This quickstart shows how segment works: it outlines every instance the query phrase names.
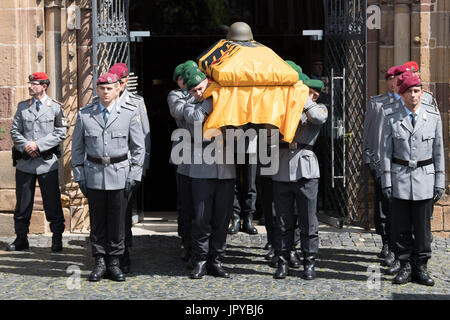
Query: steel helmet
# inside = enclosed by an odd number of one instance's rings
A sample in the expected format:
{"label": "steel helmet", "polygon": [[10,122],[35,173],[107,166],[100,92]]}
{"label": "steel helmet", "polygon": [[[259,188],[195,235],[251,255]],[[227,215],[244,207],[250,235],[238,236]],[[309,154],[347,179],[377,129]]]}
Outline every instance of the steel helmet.
{"label": "steel helmet", "polygon": [[243,22],[236,22],[231,25],[227,35],[227,40],[242,41],[249,41],[253,40],[253,37],[252,32],[250,27],[247,23]]}

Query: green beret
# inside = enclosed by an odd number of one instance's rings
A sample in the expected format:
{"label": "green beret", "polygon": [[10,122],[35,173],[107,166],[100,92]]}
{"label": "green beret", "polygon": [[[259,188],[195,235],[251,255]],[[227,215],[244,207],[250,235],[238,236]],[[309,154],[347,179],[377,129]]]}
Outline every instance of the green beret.
{"label": "green beret", "polygon": [[194,67],[198,68],[198,66],[196,62],[192,60],[187,60],[184,64],[186,69],[190,67]]}
{"label": "green beret", "polygon": [[173,75],[173,81],[177,82],[179,76],[183,76],[182,75],[184,71],[184,67],[185,67],[184,63],[180,64],[175,68]]}
{"label": "green beret", "polygon": [[187,82],[187,87],[189,90],[201,83],[202,81],[206,79],[206,75],[204,73],[200,71],[201,72],[197,72],[191,75]]}
{"label": "green beret", "polygon": [[202,72],[197,66],[188,65],[187,68],[185,65],[184,71],[182,75],[183,79],[183,84],[186,84],[189,79],[195,74],[199,73],[203,73]]}
{"label": "green beret", "polygon": [[304,81],[304,84],[310,88],[311,88],[319,92],[321,92],[324,86],[324,84],[321,80],[313,79],[309,79]]}
{"label": "green beret", "polygon": [[302,68],[294,62],[290,60],[285,60],[286,63],[290,66],[297,72],[299,76],[299,80],[301,80],[302,70]]}
{"label": "green beret", "polygon": [[306,74],[302,73],[299,80],[303,81],[303,82],[307,80],[311,80],[310,79]]}

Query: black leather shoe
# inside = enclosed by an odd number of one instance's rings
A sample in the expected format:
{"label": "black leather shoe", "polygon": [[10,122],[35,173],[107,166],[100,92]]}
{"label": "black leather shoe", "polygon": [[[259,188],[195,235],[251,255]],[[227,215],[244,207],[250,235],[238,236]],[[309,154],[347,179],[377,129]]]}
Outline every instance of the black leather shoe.
{"label": "black leather shoe", "polygon": [[378,255],[378,257],[384,259],[388,256],[389,252],[389,247],[387,243],[384,243],[382,249]]}
{"label": "black leather shoe", "polygon": [[434,281],[428,273],[427,270],[427,264],[423,262],[420,262],[413,268],[412,273],[412,281],[417,283],[420,284],[428,286],[434,286],[435,282]]}
{"label": "black leather shoe", "polygon": [[190,275],[190,278],[193,279],[202,279],[203,277],[207,272],[206,267],[207,263],[208,262],[203,260],[201,261],[196,261],[194,264],[193,269]]}
{"label": "black leather shoe", "polygon": [[386,257],[381,261],[381,265],[384,266],[391,267],[393,264],[395,260],[395,256],[393,252],[391,251],[390,250]]}
{"label": "black leather shoe", "polygon": [[265,255],[264,259],[269,261],[273,259],[275,255],[275,252],[273,248],[272,247],[266,255]]}
{"label": "black leather shoe", "polygon": [[27,249],[29,249],[29,245],[27,237],[27,235],[17,235],[16,239],[12,243],[7,246],[7,251],[21,251]]}
{"label": "black leather shoe", "polygon": [[258,234],[258,232],[256,228],[254,227],[253,222],[252,214],[248,214],[243,220],[243,225],[242,223],[241,231],[242,231],[249,234]]}
{"label": "black leather shoe", "polygon": [[182,260],[187,262],[187,260],[188,262],[191,256],[191,253],[189,248],[184,248],[183,246],[182,250],[181,257]]}
{"label": "black leather shoe", "polygon": [[103,255],[99,255],[95,257],[95,266],[88,279],[89,281],[96,282],[102,280],[107,272],[104,257]]}
{"label": "black leather shoe", "polygon": [[289,259],[289,264],[290,268],[296,269],[300,268],[300,262],[298,258],[295,250],[291,250],[290,252]]}
{"label": "black leather shoe", "polygon": [[216,260],[212,260],[214,261],[210,261],[207,266],[207,270],[208,274],[217,277],[226,278],[230,278],[230,276],[221,265],[220,261]]}
{"label": "black leather shoe", "polygon": [[231,225],[228,230],[228,234],[237,234],[239,232],[240,226],[240,217],[237,215],[233,214],[232,221],[231,220]]}
{"label": "black leather shoe", "polygon": [[385,273],[388,275],[394,275],[398,273],[400,269],[401,265],[400,266],[400,261],[397,259],[395,259],[391,266],[387,269]]}
{"label": "black leather shoe", "polygon": [[273,268],[278,268],[279,264],[279,260],[278,257],[275,253],[274,251],[274,254],[272,258],[269,263],[269,266]]}
{"label": "black leather shoe", "polygon": [[110,256],[109,258],[108,265],[107,269],[109,278],[114,281],[120,282],[125,281],[125,277],[121,269],[120,268],[120,261],[119,256]]}
{"label": "black leather shoe", "polygon": [[131,263],[130,256],[128,248],[126,248],[123,255],[120,258],[120,267],[123,273],[130,273],[130,269]]}
{"label": "black leather shoe", "polygon": [[411,268],[411,264],[408,262],[401,262],[401,266],[399,271],[396,276],[393,280],[392,283],[395,284],[405,284],[409,282],[411,282],[411,272],[412,274]]}
{"label": "black leather shoe", "polygon": [[63,247],[62,240],[62,234],[60,233],[53,233],[52,237],[52,241],[51,250],[53,252],[58,252],[62,251]]}
{"label": "black leather shoe", "polygon": [[273,247],[271,243],[267,242],[264,248],[262,249],[267,250],[271,250]]}
{"label": "black leather shoe", "polygon": [[273,276],[276,279],[285,279],[289,273],[289,265],[288,260],[289,254],[284,254],[286,255],[281,255],[277,256],[278,260],[278,266]]}
{"label": "black leather shoe", "polygon": [[304,267],[304,271],[302,275],[302,278],[306,280],[312,280],[316,278],[315,270],[315,259],[314,255],[304,255],[304,259],[303,263]]}

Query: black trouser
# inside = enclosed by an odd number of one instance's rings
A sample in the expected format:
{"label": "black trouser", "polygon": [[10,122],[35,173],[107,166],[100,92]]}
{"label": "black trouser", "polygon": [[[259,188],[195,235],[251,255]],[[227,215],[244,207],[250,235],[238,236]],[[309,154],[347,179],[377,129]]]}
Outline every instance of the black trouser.
{"label": "black trouser", "polygon": [[260,192],[261,206],[265,221],[265,226],[267,233],[267,242],[273,245],[273,229],[275,212],[275,208],[273,198],[272,185],[272,181],[271,177],[264,176],[260,176]]}
{"label": "black trouser", "polygon": [[192,230],[192,221],[194,217],[194,209],[192,197],[192,179],[188,176],[183,175],[177,173],[178,187],[179,208],[178,215],[178,233],[181,238],[184,248],[190,250],[192,241],[191,228]]}
{"label": "black trouser", "polygon": [[228,223],[230,219],[233,201],[233,193],[234,179],[228,179],[223,180],[215,179],[204,179],[192,178],[192,197],[194,209],[194,218],[192,221],[192,253],[197,261],[207,260],[209,258],[214,258],[222,256],[225,252]]}
{"label": "black trouser", "polygon": [[377,177],[375,170],[369,169],[374,182],[374,221],[376,233],[380,235],[382,239],[383,243],[388,243],[390,247],[392,244],[390,241],[390,205],[388,200],[384,196],[382,192],[382,187],[380,181]]}
{"label": "black trouser", "polygon": [[132,228],[133,224],[132,220],[133,212],[133,208],[136,202],[137,195],[139,195],[141,182],[136,182],[136,185],[132,192],[128,197],[126,200],[125,225],[125,246],[127,247],[131,247],[132,245]]}
{"label": "black trouser", "polygon": [[123,255],[125,246],[125,220],[126,200],[124,193],[124,189],[116,190],[102,190],[88,189],[88,198],[91,230],[90,235],[93,256],[100,255]]}
{"label": "black trouser", "polygon": [[38,180],[41,192],[46,219],[50,224],[50,230],[54,233],[63,233],[65,228],[64,222],[65,222],[62,209],[58,175],[58,170],[54,170],[47,173],[38,175],[27,173],[16,169],[16,205],[14,213],[15,231],[16,234],[27,234],[29,231],[29,226],[33,208],[36,182],[36,178]]}
{"label": "black trouser", "polygon": [[[301,179],[295,182],[283,182],[273,181],[273,192],[275,207],[274,240],[273,246],[276,251],[287,252],[292,249],[294,242],[294,229],[296,226],[297,218],[300,223],[300,239],[302,252],[308,254],[314,254],[318,252],[319,242],[317,212],[317,199],[319,179]],[[297,205],[298,217],[295,213],[295,204]]]}
{"label": "black trouser", "polygon": [[415,261],[419,260],[425,262],[431,257],[431,241],[432,243],[430,218],[433,210],[433,203],[432,199],[418,201],[408,200],[404,200],[393,198],[391,205],[392,212],[391,223],[391,231],[392,241],[394,245],[393,249],[397,258],[401,261]]}
{"label": "black trouser", "polygon": [[[257,196],[256,187],[256,182],[257,164],[249,164],[249,155],[245,153],[245,164],[236,164],[236,178],[235,182],[234,195],[233,210],[234,218],[241,217],[243,218],[248,216],[249,214],[254,215],[256,210],[256,200]],[[241,174],[242,176],[242,182],[241,179]]]}

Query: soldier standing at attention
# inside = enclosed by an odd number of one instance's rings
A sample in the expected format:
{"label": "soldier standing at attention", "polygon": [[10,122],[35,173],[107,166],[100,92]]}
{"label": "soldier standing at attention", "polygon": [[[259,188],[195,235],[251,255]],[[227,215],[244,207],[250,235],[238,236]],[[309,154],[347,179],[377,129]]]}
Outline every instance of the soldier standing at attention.
{"label": "soldier standing at attention", "polygon": [[[230,274],[221,267],[220,259],[225,252],[228,223],[232,212],[234,183],[236,172],[234,164],[226,164],[225,151],[227,147],[219,146],[215,149],[223,155],[214,155],[221,158],[222,165],[213,159],[212,163],[207,163],[203,157],[205,148],[211,148],[210,143],[217,147],[217,141],[208,141],[203,139],[202,128],[204,122],[213,109],[212,98],[203,99],[203,95],[208,85],[208,79],[201,71],[192,75],[187,83],[187,87],[196,100],[193,104],[187,103],[184,109],[184,117],[194,140],[191,151],[193,159],[201,158],[201,163],[195,162],[189,166],[189,175],[191,179],[192,199],[194,210],[194,217],[192,221],[192,253],[193,269],[190,275],[191,279],[201,279],[206,273],[218,277],[228,278]],[[195,127],[200,127],[198,134],[202,135],[199,143],[195,138]]]}
{"label": "soldier standing at attention", "polygon": [[[127,90],[128,78],[129,74],[127,65],[124,63],[117,63],[110,68],[109,73],[113,73],[118,77],[121,87],[120,97],[121,101],[120,103],[125,103],[136,107],[139,111],[142,127],[142,133],[144,137],[145,145],[145,153],[144,164],[142,172],[142,179],[146,177],[146,172],[149,167],[150,159],[150,149],[151,145],[150,132],[150,126],[147,111],[143,97],[137,95],[132,93]],[[122,271],[125,273],[129,273],[131,263],[129,251],[129,247],[132,247],[132,214],[133,206],[139,184],[141,183],[136,181],[136,185],[133,188],[127,199],[126,217],[125,226],[125,250],[120,263]]]}
{"label": "soldier standing at attention", "polygon": [[[191,255],[191,229],[193,214],[191,180],[189,176],[189,163],[181,163],[176,166],[177,195],[178,207],[178,234],[181,238],[183,249],[181,257],[184,261],[188,261]],[[177,84],[180,89],[170,91],[167,98],[170,114],[174,118],[178,128],[189,129],[184,118],[184,108],[187,102],[194,103],[195,99],[189,92],[187,85],[188,78],[184,78],[188,72],[200,72],[195,61],[187,61],[179,65],[174,69],[173,79]],[[181,141],[173,141],[172,149],[179,143],[184,143]]]}
{"label": "soldier standing at attention", "polygon": [[396,257],[400,262],[400,270],[393,280],[393,284],[403,284],[412,281],[429,286],[434,286],[434,281],[427,272],[427,262],[431,257],[431,226],[430,219],[433,209],[433,203],[439,200],[444,191],[445,173],[442,127],[442,121],[440,115],[433,106],[421,101],[422,91],[420,79],[410,72],[402,74],[399,92],[402,98],[389,108],[384,109],[383,142],[381,146],[381,154],[383,174],[382,179],[383,192],[387,198],[391,200],[391,207],[393,214],[391,220],[391,228],[392,240]]}
{"label": "soldier standing at attention", "polygon": [[67,124],[62,105],[56,101],[47,96],[46,91],[50,83],[47,75],[43,71],[29,75],[29,93],[32,98],[19,103],[14,118],[11,130],[11,136],[14,143],[13,154],[16,165],[16,204],[14,215],[15,232],[17,236],[14,242],[7,246],[8,251],[18,251],[30,248],[27,237],[33,206],[36,182],[38,180],[42,196],[46,218],[50,223],[50,228],[53,233],[51,251],[62,251],[62,234],[65,228],[60,195],[58,172],[58,159],[60,155],[59,143],[66,139]]}
{"label": "soldier standing at attention", "polygon": [[107,73],[99,77],[97,84],[97,94],[99,99],[81,109],[78,114],[72,140],[72,164],[74,176],[74,181],[78,182],[81,190],[88,199],[91,227],[90,240],[92,244],[92,253],[95,259],[94,269],[89,277],[89,281],[99,281],[107,274],[113,281],[126,281],[118,262],[125,249],[125,213],[128,195],[132,192],[133,186],[141,180],[145,154],[145,145],[142,129],[140,114],[137,107],[119,99],[120,89],[119,80],[115,74]]}
{"label": "soldier standing at attention", "polygon": [[376,233],[381,236],[383,246],[381,251],[378,256],[382,259],[382,264],[390,267],[394,262],[394,256],[391,247],[389,232],[389,218],[390,214],[389,201],[383,197],[381,186],[380,176],[377,171],[379,167],[379,138],[378,129],[382,127],[381,109],[383,105],[391,103],[400,98],[396,91],[396,87],[397,77],[407,69],[393,66],[385,74],[387,93],[376,96],[371,98],[366,110],[364,121],[363,134],[363,145],[364,151],[363,156],[364,162],[368,167],[374,183],[374,221]]}
{"label": "soldier standing at attention", "polygon": [[294,230],[297,218],[294,209],[294,203],[296,203],[300,222],[300,238],[304,270],[302,277],[306,280],[311,280],[315,278],[314,268],[315,264],[315,256],[318,251],[319,244],[317,212],[317,199],[319,179],[320,175],[318,161],[313,149],[314,144],[319,134],[321,126],[326,122],[328,114],[325,106],[316,102],[324,85],[320,80],[308,79],[303,83],[309,87],[309,96],[306,103],[292,143],[280,142],[279,171],[273,177],[273,197],[275,205],[275,217],[273,241],[276,255],[279,261],[277,270],[275,271],[274,278],[283,279],[288,275],[290,252],[293,246],[294,238]]}

